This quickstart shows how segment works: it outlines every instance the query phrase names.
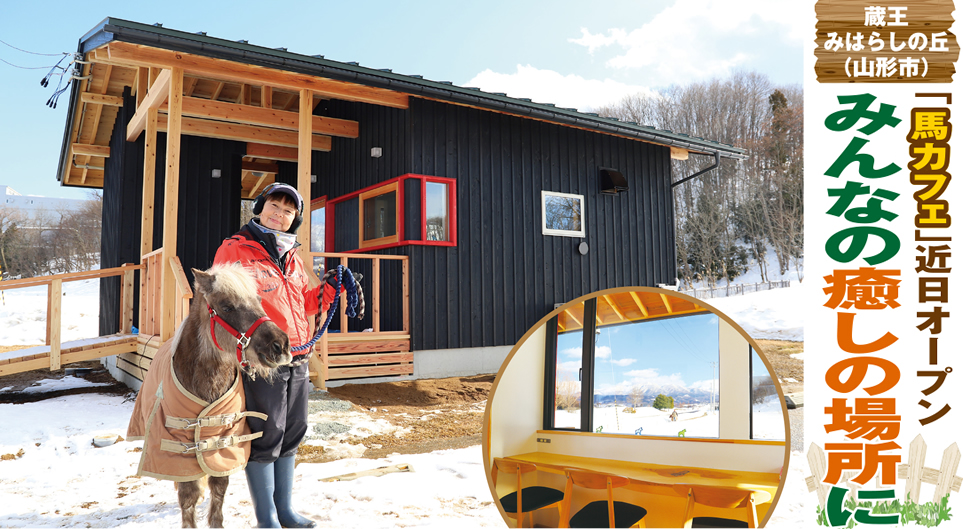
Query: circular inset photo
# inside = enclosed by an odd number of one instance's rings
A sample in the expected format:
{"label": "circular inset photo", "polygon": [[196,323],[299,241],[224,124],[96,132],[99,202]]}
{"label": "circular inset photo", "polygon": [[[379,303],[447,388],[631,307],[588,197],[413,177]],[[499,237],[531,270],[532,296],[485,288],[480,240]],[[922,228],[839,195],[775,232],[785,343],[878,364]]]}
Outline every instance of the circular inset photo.
{"label": "circular inset photo", "polygon": [[513,348],[496,377],[485,413],[482,442],[488,480],[496,504],[509,527],[760,527],[768,520],[784,484],[789,456],[789,421],[784,396],[771,367],[748,334],[726,316],[697,298],[662,289],[629,286],[593,293],[562,305],[531,328]]}

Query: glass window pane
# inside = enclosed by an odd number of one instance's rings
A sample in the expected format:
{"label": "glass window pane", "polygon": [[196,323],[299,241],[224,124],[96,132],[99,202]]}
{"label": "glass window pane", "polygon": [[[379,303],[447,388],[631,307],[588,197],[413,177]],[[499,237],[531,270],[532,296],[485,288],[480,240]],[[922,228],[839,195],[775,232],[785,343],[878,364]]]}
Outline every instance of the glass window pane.
{"label": "glass window pane", "polygon": [[573,231],[578,232],[582,230],[582,201],[580,197],[573,197],[553,195],[545,195],[545,225],[547,229],[556,230]]}
{"label": "glass window pane", "polygon": [[443,183],[433,182],[426,182],[425,186],[426,204],[425,202],[426,222],[426,239],[429,241],[448,241],[448,185]]}
{"label": "glass window pane", "polygon": [[785,425],[783,413],[777,390],[771,374],[757,352],[750,347],[751,365],[751,376],[752,439],[785,440]]}
{"label": "glass window pane", "polygon": [[718,317],[713,313],[603,326],[597,330],[594,376],[593,432],[642,435],[717,438],[719,434],[719,389],[718,370],[719,364]]}
{"label": "glass window pane", "polygon": [[364,200],[364,240],[372,240],[395,235],[396,231],[396,192],[393,191]]}
{"label": "glass window pane", "polygon": [[[311,236],[310,247],[312,252],[324,252],[325,226],[325,206],[311,210]],[[324,258],[315,256],[313,260],[314,271],[318,273],[319,279],[323,274],[325,269],[324,264]]]}
{"label": "glass window pane", "polygon": [[554,428],[564,428],[579,429],[581,425],[581,382],[580,378],[582,363],[582,355],[583,333],[581,329],[563,333],[564,328],[575,318],[580,318],[580,314],[584,311],[584,306],[576,306],[559,315],[559,332],[557,340],[556,362],[555,409]]}

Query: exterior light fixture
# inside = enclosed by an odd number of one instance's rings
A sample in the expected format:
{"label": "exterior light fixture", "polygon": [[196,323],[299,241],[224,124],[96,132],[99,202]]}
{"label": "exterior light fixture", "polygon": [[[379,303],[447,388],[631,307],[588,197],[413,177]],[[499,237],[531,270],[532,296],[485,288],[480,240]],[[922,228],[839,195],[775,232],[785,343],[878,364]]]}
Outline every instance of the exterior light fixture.
{"label": "exterior light fixture", "polygon": [[381,147],[372,147],[371,150],[371,157],[375,158],[379,158],[382,157],[383,151]]}
{"label": "exterior light fixture", "polygon": [[214,178],[216,179],[221,177],[221,170],[219,169],[213,169],[211,174],[212,178]]}

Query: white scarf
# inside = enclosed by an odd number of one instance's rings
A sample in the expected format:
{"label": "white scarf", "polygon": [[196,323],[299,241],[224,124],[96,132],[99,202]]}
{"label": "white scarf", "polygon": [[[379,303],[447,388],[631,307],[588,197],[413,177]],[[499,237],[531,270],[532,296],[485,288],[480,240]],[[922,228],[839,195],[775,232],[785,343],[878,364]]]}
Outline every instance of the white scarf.
{"label": "white scarf", "polygon": [[296,245],[296,234],[277,231],[266,227],[257,222],[253,222],[253,224],[264,233],[273,235],[278,253],[279,256],[283,256]]}

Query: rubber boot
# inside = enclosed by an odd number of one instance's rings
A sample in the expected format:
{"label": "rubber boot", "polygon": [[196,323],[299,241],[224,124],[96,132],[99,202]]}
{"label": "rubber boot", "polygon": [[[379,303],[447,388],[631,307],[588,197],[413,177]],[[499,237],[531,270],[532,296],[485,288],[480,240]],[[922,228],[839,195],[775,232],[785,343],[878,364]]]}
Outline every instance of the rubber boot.
{"label": "rubber boot", "polygon": [[290,528],[311,528],[316,527],[317,523],[297,513],[292,506],[292,498],[295,464],[295,455],[278,458],[274,465],[274,479],[275,483],[274,496],[274,502],[276,506],[278,519],[283,527]]}
{"label": "rubber boot", "polygon": [[248,462],[245,471],[251,497],[255,510],[258,526],[262,528],[278,528],[282,527],[279,521],[274,499],[275,491],[275,463],[264,463]]}

